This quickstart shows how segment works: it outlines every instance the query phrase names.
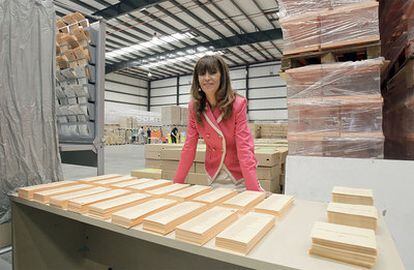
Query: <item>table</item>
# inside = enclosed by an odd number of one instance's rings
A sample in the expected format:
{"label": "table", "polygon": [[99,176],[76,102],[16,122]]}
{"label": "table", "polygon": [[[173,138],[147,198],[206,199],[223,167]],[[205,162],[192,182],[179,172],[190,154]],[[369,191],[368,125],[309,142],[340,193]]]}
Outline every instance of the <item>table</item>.
{"label": "table", "polygon": [[[174,239],[174,232],[164,236],[144,231],[141,224],[129,230],[107,222],[32,201],[28,201],[13,195],[10,196],[12,207],[13,253],[13,265],[15,270],[30,269],[97,269],[157,269],[249,269],[342,270],[353,270],[362,268],[308,255],[307,251],[311,245],[310,232],[315,221],[326,221],[326,203],[297,200],[284,218],[277,221],[276,225],[247,256],[216,249],[212,239],[202,247]],[[379,217],[377,237],[379,256],[374,270],[383,270],[387,269],[400,270],[405,269],[382,217]]]}

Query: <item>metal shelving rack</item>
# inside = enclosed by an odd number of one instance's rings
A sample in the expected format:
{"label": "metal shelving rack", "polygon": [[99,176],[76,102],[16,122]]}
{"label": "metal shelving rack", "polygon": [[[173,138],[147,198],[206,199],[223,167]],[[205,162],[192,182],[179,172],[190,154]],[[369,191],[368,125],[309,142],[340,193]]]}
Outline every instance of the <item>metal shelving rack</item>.
{"label": "metal shelving rack", "polygon": [[104,175],[104,144],[103,140],[104,126],[104,100],[105,78],[105,32],[106,24],[104,20],[99,18],[86,29],[89,32],[91,41],[89,45],[89,49],[91,58],[88,64],[90,75],[87,84],[89,95],[87,106],[90,116],[86,124],[88,135],[65,135],[59,134],[59,147],[62,163],[86,166],[97,167],[97,175]]}

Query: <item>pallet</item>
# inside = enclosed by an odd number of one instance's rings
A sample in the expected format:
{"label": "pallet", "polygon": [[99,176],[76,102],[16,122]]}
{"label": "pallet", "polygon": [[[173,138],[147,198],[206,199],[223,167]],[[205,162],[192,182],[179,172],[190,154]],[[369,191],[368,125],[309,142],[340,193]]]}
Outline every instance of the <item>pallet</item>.
{"label": "pallet", "polygon": [[305,66],[313,64],[320,64],[341,62],[354,61],[364,60],[376,58],[381,56],[381,44],[379,40],[374,42],[358,45],[348,46],[330,49],[321,49],[318,51],[294,54],[283,57],[282,62],[282,71],[289,69],[294,68]]}

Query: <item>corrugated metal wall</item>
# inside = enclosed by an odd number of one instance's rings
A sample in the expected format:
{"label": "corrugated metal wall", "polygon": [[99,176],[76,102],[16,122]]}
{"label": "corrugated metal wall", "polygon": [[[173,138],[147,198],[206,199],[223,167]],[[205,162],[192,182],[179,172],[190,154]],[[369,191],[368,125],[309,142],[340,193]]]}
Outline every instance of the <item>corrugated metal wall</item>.
{"label": "corrugated metal wall", "polygon": [[[230,73],[233,88],[239,93],[244,96],[248,95],[249,103],[249,119],[252,121],[274,121],[287,120],[287,95],[286,84],[279,76],[280,62],[268,62],[266,63],[239,67],[231,69]],[[159,111],[162,106],[175,105],[187,106],[190,99],[190,91],[192,76],[188,75],[160,80],[150,82],[151,91],[150,89],[151,99],[150,97],[151,111]]]}

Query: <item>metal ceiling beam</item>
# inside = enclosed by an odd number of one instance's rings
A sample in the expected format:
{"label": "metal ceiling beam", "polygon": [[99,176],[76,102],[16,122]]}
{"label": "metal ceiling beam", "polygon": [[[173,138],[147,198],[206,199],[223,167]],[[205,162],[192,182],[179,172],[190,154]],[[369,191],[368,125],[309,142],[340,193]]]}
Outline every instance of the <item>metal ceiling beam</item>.
{"label": "metal ceiling beam", "polygon": [[[163,12],[165,14],[169,16],[176,21],[202,37],[212,42],[212,38],[207,35],[196,28],[189,23],[159,5],[157,5],[156,8]],[[197,21],[204,26],[206,26],[206,23],[197,16],[194,14],[190,12],[184,7],[180,5],[175,5],[181,10],[192,18]],[[242,61],[242,62],[247,63],[247,61],[238,55],[234,54],[234,56]],[[217,31],[214,28],[213,32]],[[215,33],[219,36],[221,35],[219,34]]]}
{"label": "metal ceiling beam", "polygon": [[[277,28],[277,29],[266,30],[262,31],[243,34],[236,35],[229,37],[212,41],[201,43],[193,46],[189,46],[184,48],[171,51],[165,54],[153,55],[153,57],[163,57],[168,58],[167,54],[175,54],[179,52],[189,50],[191,49],[196,50],[200,46],[208,48],[212,47],[216,50],[220,50],[228,48],[233,47],[252,44],[254,43],[280,39],[282,38],[282,33],[281,29]],[[142,65],[145,58],[139,58],[131,60],[120,62],[116,64],[106,66],[106,73],[110,73],[119,70],[130,67]]]}
{"label": "metal ceiling beam", "polygon": [[122,15],[133,11],[139,9],[147,8],[163,2],[165,0],[121,0],[119,3],[109,6],[104,9],[95,12],[93,15],[100,16],[108,20],[115,18]]}
{"label": "metal ceiling beam", "polygon": [[[235,30],[228,25],[215,13],[206,5],[200,2],[200,0],[196,0],[196,4],[205,12],[212,17],[222,25],[229,31],[234,35],[238,34],[237,33]],[[255,61],[260,61],[250,53],[243,48],[239,47],[241,48],[238,49]],[[265,59],[267,59],[263,54],[252,45],[250,45],[250,47]],[[220,35],[223,39],[224,36],[221,32]],[[224,14],[227,18],[228,16]],[[212,28],[210,25],[209,28]]]}
{"label": "metal ceiling beam", "polygon": [[[209,3],[219,11],[226,17],[237,27],[244,33],[248,32],[240,26],[232,17],[227,14],[224,10],[211,0],[209,0]],[[249,46],[253,48],[254,48],[255,51],[261,55],[264,59],[269,60],[270,58],[266,56],[259,50],[254,46],[252,45]],[[222,24],[230,31],[234,34],[235,34],[238,32],[232,28],[227,24],[223,21]],[[258,44],[261,50],[266,51],[272,58],[273,56],[269,54],[266,49],[260,44]],[[198,2],[200,1],[198,0],[197,0]]]}

